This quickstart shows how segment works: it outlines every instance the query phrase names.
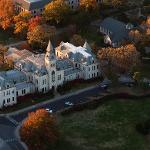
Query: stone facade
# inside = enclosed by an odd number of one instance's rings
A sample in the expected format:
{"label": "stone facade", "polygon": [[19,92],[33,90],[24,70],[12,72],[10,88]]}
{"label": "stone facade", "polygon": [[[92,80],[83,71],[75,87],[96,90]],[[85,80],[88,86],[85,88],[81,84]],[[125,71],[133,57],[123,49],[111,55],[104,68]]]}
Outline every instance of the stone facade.
{"label": "stone facade", "polygon": [[6,54],[5,59],[8,60],[10,59],[13,60],[15,69],[8,71],[4,72],[0,72],[0,106],[1,108],[5,106],[12,105],[17,103],[17,96],[23,96],[27,94],[38,92],[45,93],[52,89],[57,89],[58,86],[70,81],[77,79],[82,79],[86,80],[94,78],[99,77],[101,74],[98,61],[95,56],[92,52],[92,50],[87,42],[82,46],[77,47],[69,43],[61,42],[59,46],[54,49],[50,41],[46,50],[46,54],[34,54],[25,50],[23,50],[24,53],[14,48],[10,48]]}

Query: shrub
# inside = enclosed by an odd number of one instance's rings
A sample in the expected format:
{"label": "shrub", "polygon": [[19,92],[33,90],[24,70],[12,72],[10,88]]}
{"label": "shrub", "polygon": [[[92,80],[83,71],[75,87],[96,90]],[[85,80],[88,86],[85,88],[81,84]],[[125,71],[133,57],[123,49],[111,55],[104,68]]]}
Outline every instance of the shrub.
{"label": "shrub", "polygon": [[150,120],[147,120],[147,121],[140,123],[139,122],[136,126],[136,129],[139,133],[143,135],[147,135],[150,134]]}

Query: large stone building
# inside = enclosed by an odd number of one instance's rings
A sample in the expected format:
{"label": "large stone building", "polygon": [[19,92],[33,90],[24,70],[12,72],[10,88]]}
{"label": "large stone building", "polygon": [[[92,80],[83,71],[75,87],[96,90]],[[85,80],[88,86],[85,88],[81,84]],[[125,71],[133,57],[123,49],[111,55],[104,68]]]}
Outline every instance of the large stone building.
{"label": "large stone building", "polygon": [[54,49],[50,41],[46,50],[46,54],[34,54],[26,50],[22,51],[15,48],[10,48],[6,54],[5,59],[7,60],[11,59],[14,63],[15,70],[0,72],[0,107],[8,106],[17,103],[17,97],[32,93],[39,92],[45,93],[52,89],[57,89],[58,85],[62,85],[66,82],[71,81],[77,79],[82,79],[86,80],[98,77],[100,74],[99,63],[95,56],[92,52],[92,50],[86,41],[83,47],[77,47],[69,43],[61,42],[59,46]]}
{"label": "large stone building", "polygon": [[[45,6],[53,0],[13,0],[15,5],[16,10],[17,12],[30,11],[34,16],[39,15],[43,12]],[[80,0],[67,0],[65,1],[69,4],[70,8],[75,9],[79,7]],[[104,0],[97,0],[97,3],[100,3]]]}

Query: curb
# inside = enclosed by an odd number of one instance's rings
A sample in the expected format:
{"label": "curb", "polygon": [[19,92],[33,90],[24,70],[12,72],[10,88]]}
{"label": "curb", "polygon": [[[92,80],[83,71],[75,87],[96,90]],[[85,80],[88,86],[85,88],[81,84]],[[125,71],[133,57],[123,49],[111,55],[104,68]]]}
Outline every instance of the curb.
{"label": "curb", "polygon": [[34,105],[21,109],[13,112],[4,114],[0,114],[0,117],[9,116],[17,115],[26,111],[29,111],[30,109],[37,108],[40,106],[47,104],[54,101],[58,101],[59,100],[67,97],[76,95],[81,93],[95,88],[99,86],[97,85],[95,85],[90,87],[82,89],[81,89],[75,92],[71,92],[71,93],[60,96],[58,96],[54,98],[48,100]]}
{"label": "curb", "polygon": [[21,142],[21,138],[19,132],[19,131],[25,119],[17,126],[16,130],[15,128],[15,133],[14,131],[15,136],[18,140],[20,144],[21,144],[24,149],[24,150],[28,150],[28,148],[26,144],[22,141]]}

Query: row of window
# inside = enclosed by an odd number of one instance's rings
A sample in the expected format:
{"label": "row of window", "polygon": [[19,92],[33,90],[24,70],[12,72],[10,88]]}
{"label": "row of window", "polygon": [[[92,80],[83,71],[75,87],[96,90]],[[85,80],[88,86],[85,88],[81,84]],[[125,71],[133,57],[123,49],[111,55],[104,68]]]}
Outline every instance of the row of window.
{"label": "row of window", "polygon": [[89,74],[89,78],[94,78],[98,76],[100,74],[98,72],[96,73]]}
{"label": "row of window", "polygon": [[95,70],[98,69],[98,64],[96,69],[96,66],[92,66],[92,68],[89,67],[89,71]]}
{"label": "row of window", "polygon": [[[22,95],[25,95],[26,93],[26,89],[23,89],[22,91]],[[17,90],[16,94],[18,97],[19,94]]]}
{"label": "row of window", "polygon": [[[11,98],[9,98],[5,100],[5,98],[3,101],[3,105],[10,102],[11,100]],[[12,97],[12,101],[16,100],[14,99],[16,98]]]}
{"label": "row of window", "polygon": [[10,89],[9,91],[4,92],[4,96],[9,95],[12,93],[13,95],[14,93],[14,89],[11,93]]}

